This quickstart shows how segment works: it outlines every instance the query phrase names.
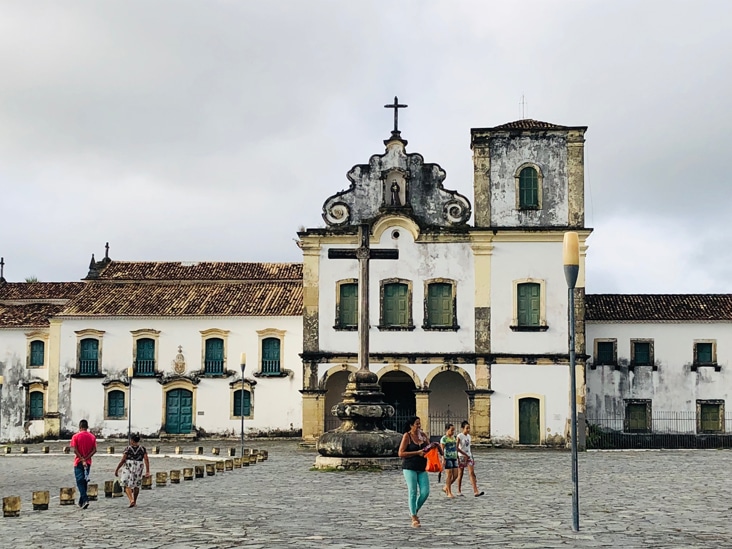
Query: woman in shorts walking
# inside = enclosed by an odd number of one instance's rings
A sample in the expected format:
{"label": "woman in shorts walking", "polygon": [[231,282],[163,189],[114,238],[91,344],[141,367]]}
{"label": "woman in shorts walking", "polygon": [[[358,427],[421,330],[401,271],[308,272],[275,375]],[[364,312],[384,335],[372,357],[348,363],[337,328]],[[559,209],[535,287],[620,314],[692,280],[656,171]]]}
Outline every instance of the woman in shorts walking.
{"label": "woman in shorts walking", "polygon": [[444,459],[444,467],[446,474],[445,486],[443,490],[446,494],[448,498],[454,498],[451,487],[456,478],[458,467],[458,459],[457,440],[455,437],[455,428],[453,424],[447,424],[445,435],[441,438],[440,443],[443,451]]}
{"label": "woman in shorts walking", "polygon": [[467,467],[469,474],[475,498],[484,495],[484,491],[479,491],[477,484],[477,479],[474,470],[474,461],[471,448],[470,425],[466,420],[461,423],[462,432],[457,437],[458,461],[459,466],[457,479],[458,487],[458,495],[463,496],[461,487],[464,471]]}

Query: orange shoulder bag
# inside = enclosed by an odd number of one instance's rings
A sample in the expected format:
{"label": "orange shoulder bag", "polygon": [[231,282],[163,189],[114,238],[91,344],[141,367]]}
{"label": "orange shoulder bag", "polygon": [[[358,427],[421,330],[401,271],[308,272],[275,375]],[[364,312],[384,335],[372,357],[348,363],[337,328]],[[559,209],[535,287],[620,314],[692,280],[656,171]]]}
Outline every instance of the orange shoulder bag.
{"label": "orange shoulder bag", "polygon": [[437,473],[442,472],[442,463],[440,459],[440,455],[437,446],[434,446],[424,454],[427,461],[426,470],[428,472],[435,472]]}

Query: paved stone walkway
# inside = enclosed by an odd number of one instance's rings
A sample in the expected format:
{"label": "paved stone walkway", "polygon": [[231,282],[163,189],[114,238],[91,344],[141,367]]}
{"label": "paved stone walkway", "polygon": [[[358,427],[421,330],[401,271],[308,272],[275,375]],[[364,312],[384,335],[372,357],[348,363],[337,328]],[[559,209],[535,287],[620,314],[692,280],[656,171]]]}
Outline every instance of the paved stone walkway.
{"label": "paved stone walkway", "polygon": [[[432,474],[432,494],[421,513],[422,529],[410,528],[403,477],[400,472],[363,473],[311,471],[315,452],[299,448],[296,443],[267,441],[249,445],[269,450],[270,460],[251,467],[142,492],[138,508],[128,509],[124,498],[104,499],[104,495],[86,511],[58,505],[58,488],[72,485],[71,456],[58,454],[62,444],[52,445],[52,455],[39,455],[39,446],[31,447],[30,455],[0,455],[0,496],[22,495],[23,506],[20,518],[0,518],[0,547],[87,548],[130,547],[136,541],[145,548],[215,548],[332,547],[336,548],[467,547],[551,548],[560,547],[648,547],[655,548],[732,547],[732,476],[728,474],[732,461],[732,451],[588,452],[580,455],[581,532],[571,532],[570,456],[569,452],[493,450],[476,452],[478,481],[487,496],[476,498],[471,495],[451,501],[444,497]],[[237,443],[196,443],[185,446],[185,464],[180,457],[152,457],[152,472],[192,466],[193,446],[204,445],[209,459],[211,446],[235,447]],[[95,459],[91,481],[110,480],[119,456],[101,454]],[[53,498],[49,511],[32,511],[31,490],[49,489]],[[173,452],[170,444],[162,452]]]}

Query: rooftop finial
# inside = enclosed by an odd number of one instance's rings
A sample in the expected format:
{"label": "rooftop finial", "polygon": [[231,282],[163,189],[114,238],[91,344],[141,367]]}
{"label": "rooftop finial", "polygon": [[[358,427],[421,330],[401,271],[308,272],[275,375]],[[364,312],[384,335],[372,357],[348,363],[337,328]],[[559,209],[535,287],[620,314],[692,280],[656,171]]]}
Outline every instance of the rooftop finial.
{"label": "rooftop finial", "polygon": [[91,259],[89,266],[89,269],[94,269],[96,266],[95,256],[93,252],[92,254]]}
{"label": "rooftop finial", "polygon": [[522,95],[519,103],[520,111],[520,119],[526,119],[526,107],[527,103],[525,99],[525,95]]}
{"label": "rooftop finial", "polygon": [[108,242],[106,242],[105,245],[105,260],[109,260],[109,249],[110,247]]}
{"label": "rooftop finial", "polygon": [[390,104],[384,105],[384,108],[389,108],[394,109],[394,126],[393,133],[399,135],[398,124],[398,108],[406,108],[409,106],[405,104],[399,104],[397,95],[394,98],[394,103]]}
{"label": "rooftop finial", "polygon": [[0,257],[0,282],[5,282],[4,275],[4,267],[5,263],[4,261],[4,257]]}

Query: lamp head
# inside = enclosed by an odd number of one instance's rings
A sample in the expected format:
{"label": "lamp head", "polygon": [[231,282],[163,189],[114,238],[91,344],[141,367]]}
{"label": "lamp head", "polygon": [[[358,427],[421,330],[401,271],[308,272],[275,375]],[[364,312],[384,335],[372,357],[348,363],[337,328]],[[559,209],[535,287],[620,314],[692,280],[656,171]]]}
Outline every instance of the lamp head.
{"label": "lamp head", "polygon": [[127,370],[127,374],[128,378],[132,378],[134,374],[134,369],[131,365]]}
{"label": "lamp head", "polygon": [[563,264],[566,266],[579,266],[579,242],[578,233],[573,231],[564,233],[563,246]]}

